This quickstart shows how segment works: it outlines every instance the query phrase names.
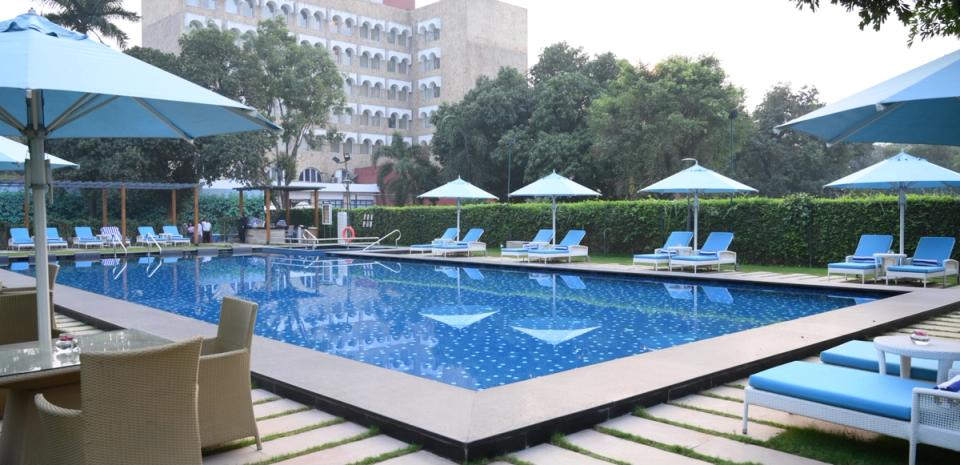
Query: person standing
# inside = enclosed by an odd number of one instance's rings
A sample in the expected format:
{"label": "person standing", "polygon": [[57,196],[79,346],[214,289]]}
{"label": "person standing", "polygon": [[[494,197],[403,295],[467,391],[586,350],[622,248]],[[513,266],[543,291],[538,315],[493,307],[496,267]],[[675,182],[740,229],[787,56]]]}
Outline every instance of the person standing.
{"label": "person standing", "polygon": [[211,237],[212,225],[207,219],[203,219],[201,222],[202,233],[203,237],[203,242],[207,243],[211,242]]}

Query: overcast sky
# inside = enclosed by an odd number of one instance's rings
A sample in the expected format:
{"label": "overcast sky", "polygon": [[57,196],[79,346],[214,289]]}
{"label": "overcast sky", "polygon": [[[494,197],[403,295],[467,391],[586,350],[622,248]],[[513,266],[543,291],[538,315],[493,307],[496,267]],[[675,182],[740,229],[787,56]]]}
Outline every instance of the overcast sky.
{"label": "overcast sky", "polygon": [[[817,13],[796,10],[792,0],[632,0],[505,0],[528,9],[530,66],[545,46],[563,40],[586,49],[590,54],[610,51],[634,63],[654,64],[668,56],[713,54],[719,58],[731,81],[746,90],[748,107],[752,109],[762,98],[765,91],[778,82],[788,82],[796,86],[812,85],[818,88],[824,101],[831,102],[960,48],[958,39],[932,39],[907,47],[907,31],[897,23],[888,23],[881,32],[859,31],[857,15],[827,4]],[[41,4],[40,0],[0,0],[0,18],[9,18]],[[135,46],[141,42],[139,25],[128,24],[123,27],[130,35]],[[141,0],[126,0],[128,8],[140,12]],[[418,6],[433,3],[439,0],[418,0]]]}

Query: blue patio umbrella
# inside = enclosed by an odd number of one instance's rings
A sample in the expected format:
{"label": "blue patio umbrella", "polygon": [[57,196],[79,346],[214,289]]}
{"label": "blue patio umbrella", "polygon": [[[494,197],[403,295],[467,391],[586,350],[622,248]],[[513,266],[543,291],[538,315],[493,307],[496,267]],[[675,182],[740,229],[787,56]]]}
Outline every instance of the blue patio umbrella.
{"label": "blue patio umbrella", "polygon": [[108,47],[81,34],[61,27],[31,12],[0,23],[0,63],[4,64],[0,77],[0,136],[25,136],[30,150],[30,165],[35,221],[38,334],[50,334],[46,233],[47,220],[44,198],[48,185],[44,156],[45,139],[75,138],[179,138],[187,140],[212,135],[279,128],[257,114],[255,110]]}
{"label": "blue patio umbrella", "polygon": [[694,216],[693,223],[694,237],[693,242],[694,252],[698,247],[698,224],[699,198],[700,194],[723,193],[756,192],[756,189],[715,172],[698,164],[697,160],[688,158],[683,161],[692,161],[694,165],[643,189],[639,192],[666,193],[677,193],[692,194],[694,198],[693,210]]}
{"label": "blue patio umbrella", "polygon": [[[0,171],[24,171],[28,158],[29,152],[29,148],[25,145],[7,138],[0,137]],[[70,167],[77,167],[77,164],[49,154],[45,154],[45,158],[49,161],[49,165],[51,169],[56,169]]]}
{"label": "blue patio umbrella", "polygon": [[960,99],[960,50],[940,58],[869,88],[856,94],[780,125],[776,130],[793,130],[809,134],[833,144],[846,141],[853,142],[881,142],[949,145],[960,145]]}
{"label": "blue patio umbrella", "polygon": [[499,312],[490,306],[482,305],[466,305],[462,303],[461,288],[461,278],[460,267],[438,267],[434,269],[456,279],[457,291],[457,303],[454,305],[439,305],[428,308],[421,312],[420,315],[445,324],[458,330],[466,328]]}
{"label": "blue patio umbrella", "polygon": [[417,198],[452,198],[456,199],[457,215],[457,240],[460,240],[460,235],[461,199],[497,200],[497,197],[489,193],[462,179],[458,175],[458,178],[441,186],[422,194]]}
{"label": "blue patio umbrella", "polygon": [[600,196],[600,193],[586,187],[554,172],[542,178],[509,194],[510,197],[551,197],[552,223],[553,234],[552,243],[556,245],[556,221],[557,203],[556,201],[558,197],[569,197]]}
{"label": "blue patio umbrella", "polygon": [[936,189],[960,187],[960,173],[942,167],[917,157],[902,152],[897,155],[856,172],[826,185],[825,187],[845,189],[894,189],[898,190],[899,218],[899,253],[904,254],[906,195],[906,189]]}

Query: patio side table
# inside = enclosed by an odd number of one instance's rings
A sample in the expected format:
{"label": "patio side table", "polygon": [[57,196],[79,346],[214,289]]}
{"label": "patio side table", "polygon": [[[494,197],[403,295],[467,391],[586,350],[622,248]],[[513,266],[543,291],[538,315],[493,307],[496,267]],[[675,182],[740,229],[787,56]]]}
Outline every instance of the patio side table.
{"label": "patio side table", "polygon": [[954,362],[960,360],[960,343],[946,340],[932,338],[925,346],[913,342],[908,335],[901,336],[880,336],[873,340],[878,356],[880,374],[886,374],[886,353],[900,355],[900,377],[905,378],[910,378],[912,358],[918,358],[934,360],[938,361],[937,383],[942,383],[948,378],[948,374]]}
{"label": "patio side table", "polygon": [[895,253],[877,253],[873,256],[879,260],[879,266],[878,273],[876,276],[875,281],[886,276],[887,268],[891,266],[899,265],[903,259],[907,257],[907,254]]}

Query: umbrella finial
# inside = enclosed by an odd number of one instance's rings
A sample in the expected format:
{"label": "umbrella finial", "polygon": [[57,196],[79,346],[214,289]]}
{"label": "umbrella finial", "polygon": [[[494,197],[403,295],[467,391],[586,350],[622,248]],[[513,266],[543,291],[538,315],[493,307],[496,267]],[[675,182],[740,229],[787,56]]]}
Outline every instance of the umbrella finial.
{"label": "umbrella finial", "polygon": [[27,14],[37,15],[35,14],[37,14],[35,9],[32,7],[28,10]]}
{"label": "umbrella finial", "polygon": [[684,158],[680,161],[685,162],[691,162],[691,160],[694,164],[694,166],[697,166],[699,164],[697,159],[693,158]]}

